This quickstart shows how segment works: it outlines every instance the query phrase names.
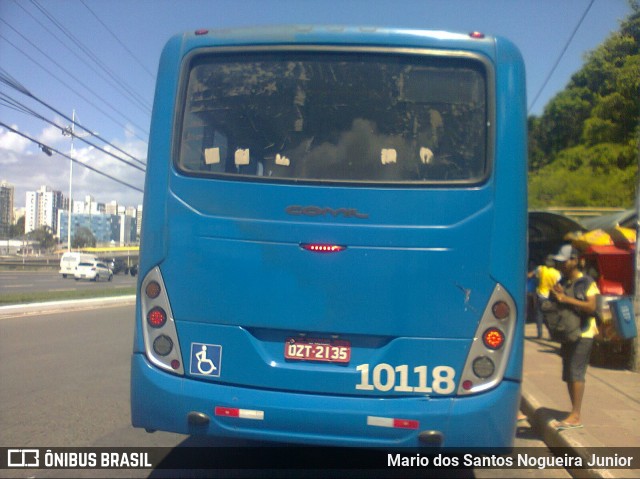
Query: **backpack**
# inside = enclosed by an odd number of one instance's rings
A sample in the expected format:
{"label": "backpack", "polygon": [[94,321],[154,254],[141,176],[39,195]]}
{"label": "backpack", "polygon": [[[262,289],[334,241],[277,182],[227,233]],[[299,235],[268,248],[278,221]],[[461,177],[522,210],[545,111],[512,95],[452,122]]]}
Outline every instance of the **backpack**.
{"label": "backpack", "polygon": [[[588,316],[578,312],[571,306],[560,304],[552,300],[546,300],[541,305],[541,309],[552,339],[562,343],[571,343],[575,342],[581,337],[583,320],[586,320]],[[586,301],[586,293],[593,281],[590,277],[585,275],[577,279],[573,284],[572,288],[567,290],[566,294],[582,301]]]}

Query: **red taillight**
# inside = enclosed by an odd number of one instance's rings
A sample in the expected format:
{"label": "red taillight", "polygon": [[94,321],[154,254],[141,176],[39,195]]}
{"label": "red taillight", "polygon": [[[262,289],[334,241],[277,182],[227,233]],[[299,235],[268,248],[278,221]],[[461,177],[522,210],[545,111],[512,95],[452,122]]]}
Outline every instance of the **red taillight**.
{"label": "red taillight", "polygon": [[493,314],[496,318],[501,320],[507,318],[510,314],[510,308],[506,302],[503,301],[499,301],[493,304],[492,309]]}
{"label": "red taillight", "polygon": [[483,334],[483,341],[486,347],[490,349],[495,350],[499,349],[504,343],[505,338],[504,334],[500,329],[496,328],[488,328]]}
{"label": "red taillight", "polygon": [[208,34],[210,32],[206,29],[199,29],[195,31],[195,35],[199,36]]}
{"label": "red taillight", "polygon": [[302,248],[308,251],[324,253],[331,253],[343,251],[347,248],[344,246],[329,244],[303,243],[305,244],[301,244]]}
{"label": "red taillight", "polygon": [[485,34],[481,32],[477,31],[475,31],[470,33],[469,32],[469,36],[474,39],[481,39],[485,38]]}
{"label": "red taillight", "polygon": [[163,326],[166,322],[167,318],[165,311],[159,307],[155,307],[148,312],[147,316],[147,320],[150,326],[154,328],[159,328]]}

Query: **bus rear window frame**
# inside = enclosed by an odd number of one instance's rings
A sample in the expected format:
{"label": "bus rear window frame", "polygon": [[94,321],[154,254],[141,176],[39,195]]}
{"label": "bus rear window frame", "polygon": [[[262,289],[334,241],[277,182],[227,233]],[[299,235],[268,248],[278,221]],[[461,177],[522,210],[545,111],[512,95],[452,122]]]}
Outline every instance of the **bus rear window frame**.
{"label": "bus rear window frame", "polygon": [[[416,47],[369,47],[341,45],[293,44],[278,45],[268,45],[207,46],[192,50],[183,57],[180,67],[177,93],[174,107],[171,157],[174,170],[181,176],[193,178],[268,184],[281,184],[315,186],[372,187],[410,188],[475,187],[483,185],[491,178],[495,163],[496,111],[495,73],[493,63],[481,53],[473,51]],[[275,177],[229,173],[198,171],[183,168],[180,161],[180,153],[190,73],[195,60],[201,57],[217,55],[227,57],[235,55],[285,53],[349,53],[415,56],[431,56],[445,59],[449,58],[475,61],[483,66],[485,75],[486,129],[484,175],[475,178],[456,180],[383,181],[363,180],[347,180]]]}

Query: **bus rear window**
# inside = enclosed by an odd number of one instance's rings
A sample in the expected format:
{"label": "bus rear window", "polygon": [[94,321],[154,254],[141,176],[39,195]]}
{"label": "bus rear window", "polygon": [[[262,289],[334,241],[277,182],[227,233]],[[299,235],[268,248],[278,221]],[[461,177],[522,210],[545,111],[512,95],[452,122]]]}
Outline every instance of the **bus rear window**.
{"label": "bus rear window", "polygon": [[189,175],[288,181],[372,183],[469,183],[483,180],[488,169],[487,146],[487,83],[484,63],[471,58],[451,58],[429,55],[393,55],[384,53],[308,52],[212,53],[192,57],[187,74],[176,163],[179,170]]}

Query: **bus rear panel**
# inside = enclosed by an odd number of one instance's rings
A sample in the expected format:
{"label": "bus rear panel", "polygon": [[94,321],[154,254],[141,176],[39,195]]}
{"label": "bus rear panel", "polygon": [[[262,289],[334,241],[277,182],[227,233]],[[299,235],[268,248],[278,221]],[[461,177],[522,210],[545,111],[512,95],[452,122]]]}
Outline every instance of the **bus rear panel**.
{"label": "bus rear panel", "polygon": [[275,28],[187,34],[171,38],[161,58],[152,122],[146,183],[131,385],[133,426],[183,433],[324,445],[375,446],[510,447],[513,443],[521,380],[526,252],[526,147],[523,62],[516,48],[504,39],[436,32],[338,28]]}

